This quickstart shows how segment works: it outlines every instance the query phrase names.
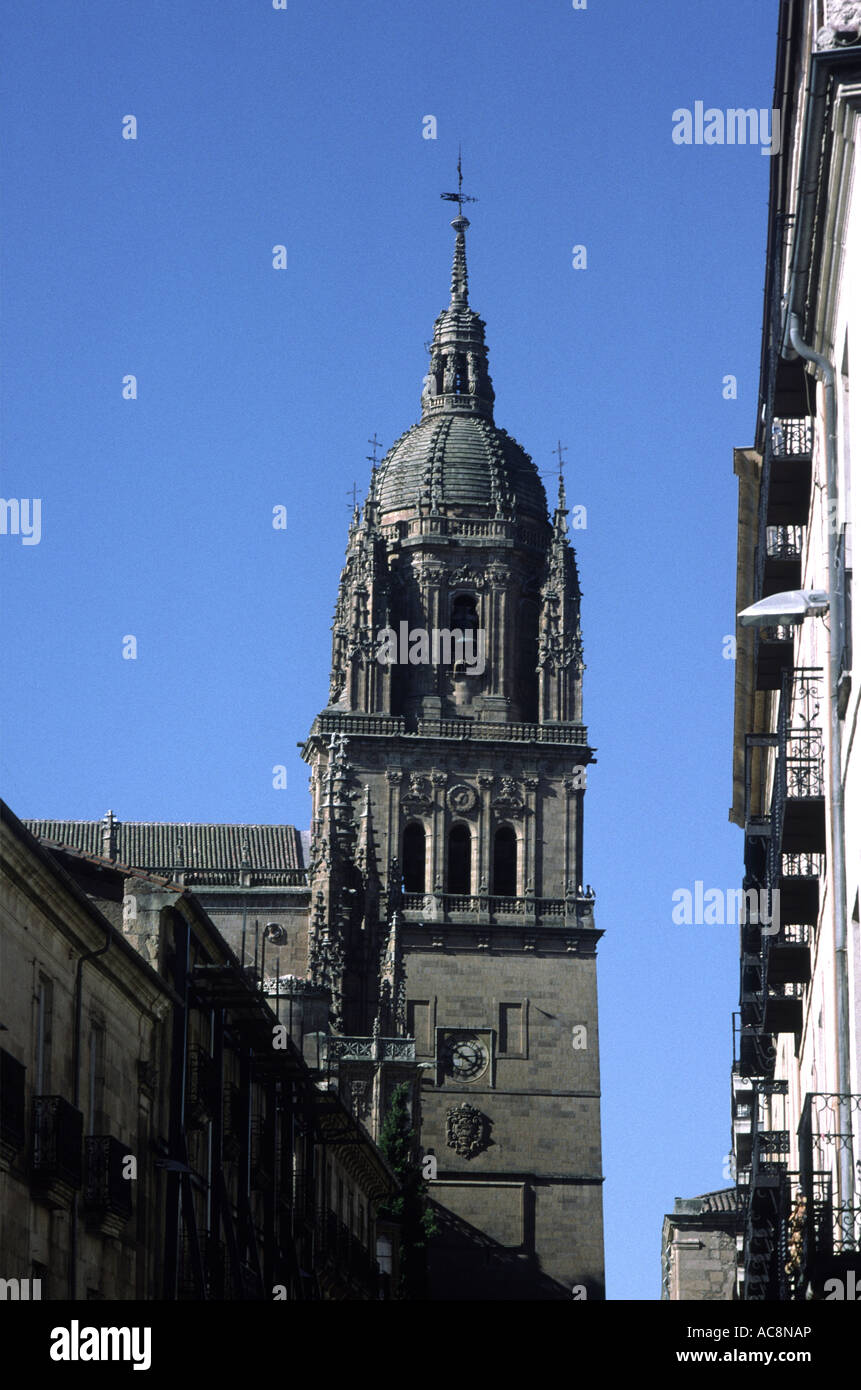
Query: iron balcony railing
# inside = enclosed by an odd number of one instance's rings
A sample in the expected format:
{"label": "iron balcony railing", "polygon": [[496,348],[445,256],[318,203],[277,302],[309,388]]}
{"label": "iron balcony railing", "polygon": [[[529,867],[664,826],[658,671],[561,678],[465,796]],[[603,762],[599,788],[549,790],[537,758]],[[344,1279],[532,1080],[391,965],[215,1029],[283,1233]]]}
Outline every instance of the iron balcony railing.
{"label": "iron balcony railing", "polygon": [[786,1176],[786,1188],[781,1214],[783,1226],[781,1246],[784,1253],[782,1299],[799,1300],[806,1298],[809,1285],[815,1278],[816,1271],[824,1266],[832,1253],[833,1199],[831,1174],[812,1172],[803,1183],[799,1171],[789,1171]]}
{"label": "iron balcony railing", "polygon": [[84,1199],[86,1207],[92,1211],[108,1213],[126,1218],[132,1213],[132,1182],[127,1160],[130,1156],[128,1147],[113,1136],[90,1136],[85,1139],[85,1170]]}
{"label": "iron balcony railing", "polygon": [[782,1208],[782,1187],[790,1150],[790,1136],[786,1129],[773,1127],[778,1112],[776,1099],[787,1095],[788,1085],[786,1081],[755,1080],[751,1113],[750,1144],[751,1162],[746,1174],[739,1172],[740,1201],[744,1198],[744,1224],[742,1257],[745,1299],[760,1300],[778,1297],[780,1215]]}
{"label": "iron balcony railing", "polygon": [[774,417],[772,421],[771,440],[772,456],[776,458],[807,456],[812,452],[813,430],[813,420],[808,417]]}
{"label": "iron balcony railing", "polygon": [[768,559],[779,560],[800,560],[802,554],[805,528],[801,526],[790,525],[786,526],[767,526],[766,531],[766,555]]}
{"label": "iron balcony railing", "polygon": [[[795,668],[784,673],[778,709],[777,727],[774,731],[747,735],[745,749],[745,813],[746,833],[750,836],[761,836],[771,841],[772,852],[768,868],[772,887],[780,874],[780,852],[805,853],[794,846],[784,847],[781,842],[787,797],[797,799],[821,798],[824,793],[824,752],[820,713],[822,701],[822,668]],[[769,802],[764,804],[769,784],[771,793]],[[821,852],[812,848],[806,852]]]}
{"label": "iron balcony railing", "polygon": [[44,1182],[60,1182],[78,1190],[82,1184],[82,1154],[83,1114],[61,1096],[36,1096],[33,1101],[33,1150],[32,1167],[34,1178]]}
{"label": "iron balcony railing", "polygon": [[854,1166],[851,1175],[852,1191],[841,1191],[841,1169],[846,1154],[859,1157],[861,1141],[861,1093],[809,1093],[805,1100],[798,1132],[801,1194],[808,1203],[812,1222],[814,1197],[813,1184],[817,1174],[830,1174],[835,1200],[829,1207],[827,1225],[808,1233],[812,1248],[828,1254],[840,1255],[861,1253],[861,1192],[858,1166]]}
{"label": "iron balcony railing", "polygon": [[774,1055],[773,1045],[754,1046],[751,1036],[795,1032],[802,1026],[804,991],[810,977],[810,945],[818,911],[818,883],[823,867],[824,823],[824,775],[823,738],[820,726],[821,668],[798,668],[783,675],[776,730],[747,737],[745,755],[745,804],[748,878],[744,887],[755,886],[767,901],[768,931],[753,923],[742,925],[742,1062],[768,1076]]}

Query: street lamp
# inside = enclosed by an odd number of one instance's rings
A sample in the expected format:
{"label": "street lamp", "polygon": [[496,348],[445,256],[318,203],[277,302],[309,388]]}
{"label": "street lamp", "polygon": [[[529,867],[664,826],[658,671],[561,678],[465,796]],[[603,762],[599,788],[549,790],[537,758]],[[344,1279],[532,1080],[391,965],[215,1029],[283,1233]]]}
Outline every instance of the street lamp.
{"label": "street lamp", "polygon": [[741,627],[768,628],[800,624],[808,617],[822,616],[829,611],[829,597],[827,591],[798,589],[774,594],[760,600],[738,614],[738,620]]}

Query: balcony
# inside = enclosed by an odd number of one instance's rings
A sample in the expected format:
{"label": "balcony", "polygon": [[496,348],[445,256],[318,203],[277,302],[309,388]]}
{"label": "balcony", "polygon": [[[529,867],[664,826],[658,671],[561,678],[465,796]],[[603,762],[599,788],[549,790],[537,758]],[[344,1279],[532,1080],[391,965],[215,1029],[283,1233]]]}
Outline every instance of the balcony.
{"label": "balcony", "polygon": [[505,897],[481,894],[467,895],[407,893],[403,896],[404,922],[421,926],[427,923],[473,924],[521,927],[525,924],[584,929],[594,929],[594,893],[579,893],[565,898],[545,898],[518,896]]}
{"label": "balcony", "polygon": [[415,1039],[402,1037],[392,1038],[356,1036],[327,1035],[321,1039],[324,1062],[330,1065],[339,1061],[397,1062],[415,1064],[416,1057]]}
{"label": "balcony", "polygon": [[85,1168],[84,1203],[88,1227],[111,1236],[119,1236],[132,1211],[132,1179],[128,1173],[129,1147],[112,1136],[92,1136],[85,1139]]}
{"label": "balcony", "polygon": [[785,1130],[756,1130],[753,1139],[753,1161],[762,1182],[778,1179],[786,1167],[790,1150],[789,1132]]}
{"label": "balcony", "polygon": [[4,1049],[0,1049],[0,1166],[4,1167],[9,1165],[18,1151],[23,1148],[25,1141],[25,1088],[26,1068]]}
{"label": "balcony", "polygon": [[[809,1093],[805,1099],[798,1131],[799,1155],[799,1199],[803,1204],[804,1258],[799,1271],[801,1284],[809,1284],[820,1297],[823,1279],[844,1274],[851,1268],[857,1269],[861,1252],[861,1196],[858,1192],[856,1170],[845,1171],[847,1158],[857,1159],[858,1140],[861,1135],[861,1093]],[[849,1191],[841,1190],[842,1176],[848,1180]]]}
{"label": "balcony", "polygon": [[781,1102],[774,1099],[785,1096],[788,1090],[786,1081],[760,1081],[756,1083],[751,1110],[751,1164],[744,1194],[746,1198],[743,1246],[744,1298],[750,1300],[764,1300],[778,1297],[782,1278],[779,1226],[790,1146],[789,1131],[770,1127],[783,1112]]}
{"label": "balcony", "polygon": [[778,988],[788,985],[806,985],[811,979],[810,949],[813,935],[813,928],[805,924],[781,926],[777,934],[764,938],[765,982],[769,988]]}
{"label": "balcony", "polygon": [[802,1026],[803,1018],[804,986],[799,984],[786,984],[780,987],[766,989],[763,1001],[763,1026],[766,1032],[775,1034],[800,1032]]}
{"label": "balcony", "polygon": [[808,519],[811,495],[813,424],[812,419],[800,417],[790,418],[778,417],[773,419],[766,518],[766,525],[778,527],[804,526]]}
{"label": "balcony", "polygon": [[801,587],[801,575],[804,526],[766,526],[766,542],[762,597]]}
{"label": "balcony", "polygon": [[793,628],[789,626],[777,626],[758,630],[756,637],[756,687],[757,691],[781,689],[784,671],[792,669],[794,654],[794,643]]}
{"label": "balcony", "polygon": [[384,738],[388,740],[403,736],[434,739],[471,740],[484,740],[492,742],[555,745],[588,749],[587,729],[584,725],[572,723],[508,723],[484,722],[469,718],[445,719],[407,718],[401,715],[378,715],[324,712],[316,717],[310,736],[324,736],[342,733],[354,738]]}
{"label": "balcony", "polygon": [[742,1014],[742,1025],[739,1040],[739,1065],[746,1075],[757,1078],[767,1078],[773,1075],[776,1057],[776,1050],[773,1037],[764,1031],[760,1020],[746,1022]]}
{"label": "balcony", "polygon": [[820,710],[823,697],[822,672],[820,668],[798,668],[784,675],[778,719],[780,750],[775,791],[778,796],[783,793],[782,833],[780,847],[782,853],[819,854],[825,850],[825,831],[823,734],[820,725]]}
{"label": "balcony", "polygon": [[82,1153],[83,1115],[61,1096],[36,1096],[33,1101],[33,1123],[32,1184],[34,1198],[53,1208],[63,1208],[70,1206],[74,1193],[82,1186]]}
{"label": "balcony", "polygon": [[793,730],[785,745],[786,793],[781,848],[784,853],[822,853],[825,849],[825,820],[823,754],[823,738],[821,730],[813,728],[799,731]]}
{"label": "balcony", "polygon": [[819,913],[820,882],[825,870],[824,854],[818,853],[784,854],[781,857],[779,868],[779,885],[782,921],[803,924],[815,928]]}
{"label": "balcony", "polygon": [[762,886],[776,887],[781,872],[779,855],[821,855],[825,848],[825,824],[823,742],[820,714],[822,699],[822,668],[798,668],[783,672],[776,729],[745,736],[745,834],[750,845],[757,840],[769,842],[761,862],[766,881]]}

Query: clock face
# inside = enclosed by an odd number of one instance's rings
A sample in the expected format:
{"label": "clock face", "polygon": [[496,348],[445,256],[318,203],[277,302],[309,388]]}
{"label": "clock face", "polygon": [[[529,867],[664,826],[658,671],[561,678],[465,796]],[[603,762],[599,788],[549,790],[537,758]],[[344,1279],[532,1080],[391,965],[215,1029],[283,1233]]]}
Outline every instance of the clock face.
{"label": "clock face", "polygon": [[472,1080],[481,1074],[485,1069],[489,1060],[487,1048],[480,1038],[472,1034],[449,1036],[445,1041],[443,1051],[444,1069],[449,1076],[459,1080]]}

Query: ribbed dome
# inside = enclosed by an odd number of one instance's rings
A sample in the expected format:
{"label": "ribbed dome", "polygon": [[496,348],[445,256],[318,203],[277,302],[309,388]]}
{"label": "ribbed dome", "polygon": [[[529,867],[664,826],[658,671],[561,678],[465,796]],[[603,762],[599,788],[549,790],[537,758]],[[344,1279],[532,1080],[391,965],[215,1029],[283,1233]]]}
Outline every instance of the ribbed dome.
{"label": "ribbed dome", "polygon": [[469,305],[465,237],[469,222],[461,213],[451,224],[456,234],[449,305],[436,318],[429,365],[422,392],[422,419],[396,442],[373,475],[370,503],[381,519],[399,513],[445,514],[450,508],[473,510],[476,517],[526,517],[547,524],[548,515],[546,495],[535,465],[519,444],[493,422],[494,392],[488,369],[484,322]]}
{"label": "ribbed dome", "polygon": [[415,511],[420,504],[435,512],[453,507],[488,508],[491,515],[510,513],[512,509],[541,521],[547,520],[547,503],[544,489],[533,462],[517,442],[485,416],[444,412],[426,416],[397,441],[382,463],[376,481],[376,500],[382,518],[394,512]]}

